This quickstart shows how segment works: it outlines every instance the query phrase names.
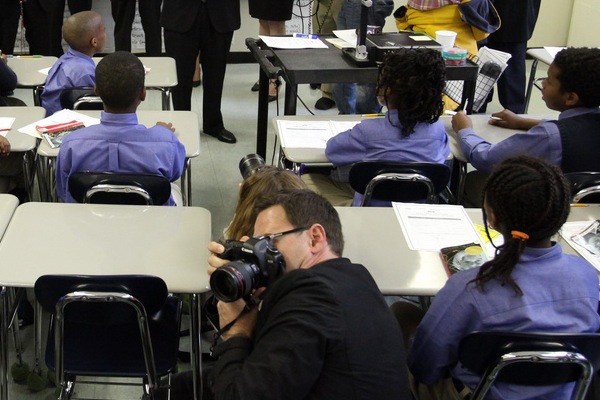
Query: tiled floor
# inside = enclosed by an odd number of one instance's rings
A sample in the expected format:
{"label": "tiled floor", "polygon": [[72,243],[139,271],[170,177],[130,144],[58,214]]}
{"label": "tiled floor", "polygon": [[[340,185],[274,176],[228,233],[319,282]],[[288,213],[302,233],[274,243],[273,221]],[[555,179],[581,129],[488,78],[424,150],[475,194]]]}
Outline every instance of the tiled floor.
{"label": "tiled floor", "polygon": [[[239,140],[235,145],[225,144],[212,137],[201,134],[201,155],[192,161],[193,192],[192,197],[193,205],[207,208],[211,211],[213,237],[218,238],[230,220],[235,207],[238,185],[242,181],[237,164],[243,156],[255,152],[256,140],[256,119],[258,94],[249,90],[258,77],[258,66],[254,64],[235,64],[228,66],[222,108],[226,128],[233,132]],[[142,392],[137,389],[123,388],[101,385],[76,385],[75,398],[88,399],[129,398],[133,399],[140,398]],[[54,389],[50,388],[34,394],[25,386],[10,382],[9,391],[12,399],[25,400],[37,400],[54,398]],[[314,104],[320,97],[320,91],[310,89],[309,85],[300,85],[299,95],[305,104],[316,114],[338,114],[336,109],[325,111],[314,110]],[[529,114],[555,114],[547,109],[541,99],[540,92],[534,89],[529,110]],[[23,330],[23,338],[26,345],[24,357],[32,366],[33,352],[32,327],[28,327]],[[140,108],[152,110],[160,109],[160,97],[158,92],[149,91],[147,99]],[[200,113],[202,101],[202,86],[193,91],[193,111]],[[278,106],[276,102],[270,103],[270,117],[283,113],[283,95]],[[31,105],[33,104],[30,90],[18,89],[15,95]],[[270,160],[274,145],[274,129],[269,125],[268,155]],[[495,98],[488,108],[489,113],[502,109]],[[546,66],[539,64],[537,77],[545,76]],[[299,101],[298,115],[308,114]],[[15,361],[13,347],[11,343],[11,364]],[[199,268],[203,268],[204,260],[198,260]]]}

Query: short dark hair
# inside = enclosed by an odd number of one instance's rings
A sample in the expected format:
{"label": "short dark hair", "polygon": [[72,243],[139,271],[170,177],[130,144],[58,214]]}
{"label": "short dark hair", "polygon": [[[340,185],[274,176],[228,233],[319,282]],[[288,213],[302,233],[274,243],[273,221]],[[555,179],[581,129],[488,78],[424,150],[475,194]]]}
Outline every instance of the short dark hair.
{"label": "short dark hair", "polygon": [[[569,184],[559,168],[538,158],[527,156],[521,156],[507,159],[494,168],[484,187],[484,199],[508,235],[504,235],[504,244],[498,247],[495,258],[485,263],[478,272],[475,282],[481,290],[486,282],[496,279],[513,288],[519,296],[523,293],[510,274],[518,262],[527,241],[536,242],[552,237],[561,227],[567,219],[570,209],[571,192]],[[510,236],[511,231],[518,231],[527,234],[529,239],[523,240]],[[484,208],[483,215],[484,225],[489,236],[487,225],[487,216]]]}
{"label": "short dark hair", "polygon": [[579,106],[588,107],[596,107],[600,106],[600,48],[577,48],[571,47],[558,52],[553,62],[554,66],[558,69],[558,75],[557,77],[560,82],[561,91],[566,92],[574,92],[579,96],[580,102]]}
{"label": "short dark hair", "polygon": [[115,109],[125,109],[132,105],[137,98],[144,87],[145,73],[144,67],[138,57],[126,51],[119,51],[103,56],[96,68],[96,91],[106,106]]}
{"label": "short dark hair", "polygon": [[388,54],[384,59],[380,67],[377,82],[377,91],[383,96],[386,101],[391,101],[396,104],[399,121],[402,126],[402,137],[406,137],[413,133],[417,123],[422,122],[433,123],[437,121],[443,110],[442,93],[445,87],[446,70],[444,61],[439,51],[425,48],[407,49],[403,48]]}
{"label": "short dark hair", "polygon": [[275,195],[260,199],[255,203],[255,215],[271,207],[278,205],[282,206],[286,214],[288,220],[295,228],[304,227],[309,227],[316,223],[322,225],[325,230],[328,244],[330,248],[336,255],[341,256],[343,251],[344,243],[341,224],[338,213],[328,200],[313,191],[306,189],[297,189],[295,190],[283,191]]}

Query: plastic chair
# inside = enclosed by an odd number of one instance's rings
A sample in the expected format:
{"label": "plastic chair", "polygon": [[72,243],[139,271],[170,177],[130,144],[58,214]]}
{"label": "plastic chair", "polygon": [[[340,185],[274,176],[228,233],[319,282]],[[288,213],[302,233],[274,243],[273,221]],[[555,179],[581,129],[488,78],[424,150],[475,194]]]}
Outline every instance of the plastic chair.
{"label": "plastic chair", "polygon": [[600,172],[575,172],[565,174],[565,176],[571,185],[572,201],[574,203],[584,202],[589,203],[600,203]]}
{"label": "plastic chair", "polygon": [[82,171],[70,175],[68,182],[69,191],[72,197],[79,203],[124,204],[153,205],[162,205],[167,202],[171,194],[171,183],[162,175],[150,174],[118,173]]}
{"label": "plastic chair", "polygon": [[72,394],[76,376],[87,376],[142,378],[143,399],[152,399],[154,391],[160,386],[159,377],[169,375],[176,366],[178,349],[181,308],[181,300],[168,294],[166,285],[160,277],[137,275],[108,275],[104,276],[74,275],[44,275],[37,279],[35,286],[35,295],[42,308],[52,314],[45,357],[49,368],[56,371],[57,384],[60,388],[60,400],[69,398]]}
{"label": "plastic chair", "polygon": [[351,168],[349,174],[349,182],[354,190],[364,195],[361,206],[366,206],[372,198],[385,201],[404,202],[412,202],[425,201],[429,203],[437,203],[442,192],[446,193],[451,198],[451,193],[447,186],[450,178],[450,170],[447,165],[435,163],[405,163],[389,161],[365,161],[354,164]]}
{"label": "plastic chair", "polygon": [[103,110],[103,103],[100,97],[95,95],[94,88],[92,87],[75,87],[71,88],[63,89],[60,95],[60,99],[61,107],[63,108],[74,110]]}
{"label": "plastic chair", "polygon": [[543,386],[577,382],[573,399],[584,399],[594,373],[600,366],[600,334],[590,333],[573,334],[484,331],[471,333],[462,339],[459,348],[459,360],[467,369],[482,377],[470,400],[483,400],[495,381],[519,385]]}

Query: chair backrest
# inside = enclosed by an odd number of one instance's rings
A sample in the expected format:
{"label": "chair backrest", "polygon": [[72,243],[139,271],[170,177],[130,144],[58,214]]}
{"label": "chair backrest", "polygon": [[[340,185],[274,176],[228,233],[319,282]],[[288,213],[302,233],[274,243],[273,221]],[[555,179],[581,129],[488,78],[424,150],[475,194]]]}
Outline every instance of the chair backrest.
{"label": "chair backrest", "polygon": [[573,203],[585,202],[588,203],[600,203],[600,172],[574,172],[565,174],[565,176],[570,183]]}
{"label": "chair backrest", "polygon": [[61,90],[60,99],[61,107],[64,108],[74,110],[103,110],[103,103],[100,97],[95,95],[94,88],[92,87],[74,87]]}
{"label": "chair backrest", "polygon": [[354,190],[364,195],[361,206],[368,205],[371,198],[385,201],[406,202],[424,201],[435,203],[440,193],[446,190],[450,177],[450,168],[443,164],[410,162],[406,163],[390,161],[364,161],[354,164],[351,168],[349,174],[349,182]]}
{"label": "chair backrest", "polygon": [[160,175],[152,174],[118,173],[104,172],[80,171],[70,175],[68,181],[69,192],[74,199],[80,203],[125,204],[160,205],[167,203],[171,193],[171,186],[169,180]]}
{"label": "chair backrest", "polygon": [[36,298],[42,308],[52,314],[46,357],[48,367],[56,370],[57,380],[61,386],[78,375],[143,377],[154,390],[159,384],[158,377],[172,371],[176,365],[181,311],[181,300],[169,294],[165,282],[159,277],[142,275],[45,275],[37,279],[34,287]]}
{"label": "chair backrest", "polygon": [[577,387],[573,399],[583,399],[591,381],[592,373],[600,367],[600,334],[592,333],[571,334],[565,333],[535,333],[515,332],[484,331],[471,333],[461,340],[459,348],[459,359],[463,366],[481,377],[479,385],[473,393],[472,400],[483,399],[488,391],[496,381],[518,385],[543,386],[560,384],[577,381]]}

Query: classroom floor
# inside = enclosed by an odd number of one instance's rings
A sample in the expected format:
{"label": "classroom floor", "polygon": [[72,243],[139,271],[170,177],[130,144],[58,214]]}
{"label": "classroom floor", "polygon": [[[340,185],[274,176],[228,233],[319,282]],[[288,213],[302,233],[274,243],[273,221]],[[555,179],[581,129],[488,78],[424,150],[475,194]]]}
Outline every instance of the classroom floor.
{"label": "classroom floor", "polygon": [[[249,90],[258,77],[258,64],[230,64],[227,70],[222,106],[225,127],[236,135],[238,142],[232,145],[223,143],[212,137],[201,134],[200,155],[192,160],[192,205],[207,208],[211,212],[213,237],[217,240],[231,219],[237,198],[238,185],[242,180],[238,167],[239,160],[244,156],[255,152],[256,140],[256,122],[258,94]],[[75,399],[108,399],[141,398],[141,389],[126,387],[115,387],[103,385],[82,385],[75,385]],[[314,113],[320,115],[337,114],[337,109],[322,111],[314,109],[314,104],[321,96],[321,91],[312,89],[307,85],[300,85],[297,115],[306,115],[310,112],[301,104],[304,103]],[[32,392],[24,385],[17,384],[10,380],[9,392],[11,399],[26,400],[48,400],[54,398],[54,388],[49,388],[36,393]],[[547,109],[538,90],[534,88],[529,108],[529,114],[555,115],[555,113]],[[33,330],[31,326],[22,329],[25,346],[24,359],[33,367]],[[147,99],[139,108],[147,110],[159,110],[161,106],[160,96],[158,91],[148,91]],[[200,115],[202,107],[202,86],[193,90],[192,109]],[[269,118],[283,113],[283,90],[278,101],[269,104]],[[275,133],[274,128],[269,124],[267,154],[269,163],[273,153]],[[33,105],[31,90],[17,89],[14,94],[29,105]],[[502,110],[495,97],[487,109],[489,113]],[[539,63],[536,77],[543,77],[546,73],[546,66]],[[11,351],[10,366],[15,360],[14,347],[12,343],[9,347]],[[189,364],[183,363],[181,369],[189,369]],[[528,72],[531,64],[528,60]],[[202,267],[202,259],[198,267]]]}

